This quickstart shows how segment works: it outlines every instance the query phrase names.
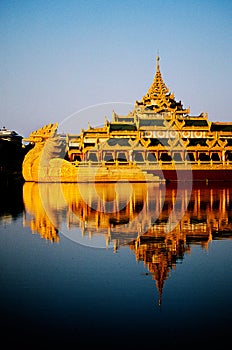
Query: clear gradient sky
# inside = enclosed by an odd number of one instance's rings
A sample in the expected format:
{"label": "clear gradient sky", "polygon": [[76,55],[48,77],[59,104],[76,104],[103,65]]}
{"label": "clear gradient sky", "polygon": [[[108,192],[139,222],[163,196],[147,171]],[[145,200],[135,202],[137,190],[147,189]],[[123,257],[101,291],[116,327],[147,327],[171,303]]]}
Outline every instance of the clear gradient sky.
{"label": "clear gradient sky", "polygon": [[232,121],[232,0],[165,0],[134,0],[122,1],[90,0],[86,1],[80,0],[0,0],[0,125],[16,131],[26,137],[34,130],[51,122],[63,123],[65,132],[64,120],[84,109],[90,112],[83,116],[79,114],[79,121],[76,125],[77,129],[71,131],[78,133],[84,119],[94,125],[99,122],[90,106],[117,101],[125,104],[128,112],[133,109],[134,102],[142,98],[152,83],[155,71],[155,58],[159,51],[161,73],[166,84],[174,94],[177,101],[181,100],[185,108],[190,107],[191,116],[207,112],[211,121]]}

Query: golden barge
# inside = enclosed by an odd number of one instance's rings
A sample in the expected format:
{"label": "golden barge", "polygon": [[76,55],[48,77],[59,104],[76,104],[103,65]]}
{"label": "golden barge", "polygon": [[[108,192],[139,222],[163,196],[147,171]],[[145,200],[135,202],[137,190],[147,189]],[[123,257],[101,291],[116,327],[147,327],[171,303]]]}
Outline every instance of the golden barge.
{"label": "golden barge", "polygon": [[113,112],[111,121],[106,118],[102,127],[90,127],[81,130],[79,134],[58,134],[58,123],[46,125],[30,134],[29,138],[24,140],[33,144],[33,148],[26,154],[23,163],[23,176],[25,181],[46,182],[115,182],[119,181],[142,182],[189,181],[232,181],[232,122],[211,122],[206,112],[196,116],[191,116],[189,108],[185,109],[180,101],[175,100],[174,94],[170,92],[163,80],[160,69],[159,57],[157,57],[155,74],[154,79],[148,91],[141,100],[135,102],[134,109],[125,116],[119,115]]}

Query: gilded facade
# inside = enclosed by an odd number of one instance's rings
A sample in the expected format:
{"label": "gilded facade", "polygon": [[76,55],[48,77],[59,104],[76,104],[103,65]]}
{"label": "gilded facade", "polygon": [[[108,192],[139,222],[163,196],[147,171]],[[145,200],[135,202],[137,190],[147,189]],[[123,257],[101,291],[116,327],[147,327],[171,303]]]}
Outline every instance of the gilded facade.
{"label": "gilded facade", "polygon": [[32,133],[27,140],[36,146],[28,153],[23,165],[23,173],[26,181],[60,182],[106,182],[127,180],[137,182],[181,181],[196,180],[232,180],[232,122],[211,122],[206,112],[196,116],[190,116],[190,108],[184,108],[181,101],[176,101],[174,94],[170,92],[163,79],[161,74],[159,57],[156,58],[156,70],[152,84],[141,100],[135,102],[134,109],[125,116],[119,115],[113,111],[111,121],[105,118],[103,127],[92,127],[89,122],[87,129],[83,129],[78,133],[60,135],[56,135],[57,124],[50,124]]}

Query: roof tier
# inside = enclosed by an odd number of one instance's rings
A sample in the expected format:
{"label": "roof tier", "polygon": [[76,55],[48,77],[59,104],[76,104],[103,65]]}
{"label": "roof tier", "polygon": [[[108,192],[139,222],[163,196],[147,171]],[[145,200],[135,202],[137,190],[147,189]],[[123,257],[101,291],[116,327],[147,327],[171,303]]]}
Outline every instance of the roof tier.
{"label": "roof tier", "polygon": [[156,62],[156,71],[153,82],[150,87],[147,93],[143,97],[141,101],[136,101],[136,106],[143,106],[154,111],[154,112],[158,113],[167,111],[174,112],[181,114],[187,114],[191,111],[188,109],[184,109],[180,100],[179,102],[176,101],[173,93],[170,93],[163,79],[161,74],[159,60],[161,59],[157,55]]}

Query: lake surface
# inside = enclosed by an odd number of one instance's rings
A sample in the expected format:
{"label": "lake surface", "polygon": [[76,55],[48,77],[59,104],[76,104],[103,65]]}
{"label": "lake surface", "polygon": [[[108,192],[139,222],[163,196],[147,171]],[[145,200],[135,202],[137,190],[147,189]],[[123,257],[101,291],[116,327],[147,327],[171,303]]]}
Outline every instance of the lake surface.
{"label": "lake surface", "polygon": [[138,184],[54,184],[14,183],[1,185],[0,222],[0,244],[1,290],[0,295],[1,317],[1,339],[18,345],[23,344],[29,348],[39,345],[69,345],[79,349],[88,346],[98,346],[109,349],[140,349],[147,346],[158,349],[168,346],[175,348],[197,346],[201,348],[208,346],[222,349],[231,338],[232,301],[232,186],[222,182],[214,184],[194,184],[193,188],[185,184],[178,185]]}

